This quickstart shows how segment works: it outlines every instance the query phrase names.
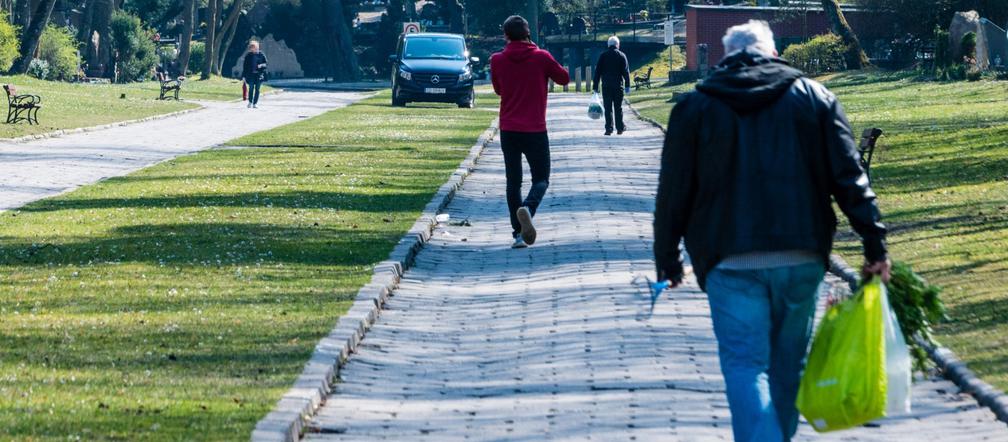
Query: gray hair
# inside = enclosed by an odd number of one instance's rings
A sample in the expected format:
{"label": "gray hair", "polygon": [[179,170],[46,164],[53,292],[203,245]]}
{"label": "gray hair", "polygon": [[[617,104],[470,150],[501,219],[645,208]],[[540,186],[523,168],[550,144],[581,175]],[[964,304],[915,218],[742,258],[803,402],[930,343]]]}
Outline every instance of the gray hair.
{"label": "gray hair", "polygon": [[725,35],[722,39],[726,55],[746,49],[750,49],[768,56],[773,56],[777,53],[773,33],[766,21],[758,20],[751,20],[747,23],[734,26],[728,29]]}
{"label": "gray hair", "polygon": [[609,37],[608,41],[607,43],[609,47],[619,47],[620,43],[620,41],[618,37],[614,35],[614,36]]}

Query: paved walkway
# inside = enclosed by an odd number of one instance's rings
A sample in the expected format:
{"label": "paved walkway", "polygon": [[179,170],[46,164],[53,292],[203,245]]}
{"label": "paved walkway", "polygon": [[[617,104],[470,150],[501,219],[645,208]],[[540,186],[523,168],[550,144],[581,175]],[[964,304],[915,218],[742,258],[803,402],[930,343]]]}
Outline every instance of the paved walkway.
{"label": "paved walkway", "polygon": [[258,109],[247,109],[243,102],[201,102],[205,109],[172,117],[90,132],[80,133],[22,143],[0,142],[0,210],[8,210],[106,178],[123,175],[161,161],[208,148],[246,134],[286,124],[347,105],[361,98],[362,94],[325,92],[286,92],[263,96]]}
{"label": "paved walkway", "polygon": [[[340,375],[342,382],[311,423],[310,440],[671,440],[686,441],[731,440],[730,420],[705,298],[693,280],[660,302],[649,320],[642,290],[630,284],[634,275],[651,275],[651,222],[662,134],[628,114],[629,132],[619,137],[601,137],[601,125],[584,116],[585,97],[554,96],[549,115],[554,165],[551,188],[538,216],[539,242],[528,250],[511,250],[504,195],[503,161],[497,145],[491,146],[448,210],[454,222],[468,219],[472,226],[440,226],[389,302],[385,311]],[[882,423],[881,427],[844,432],[821,440],[1008,440],[1008,429],[984,409],[955,394],[953,385],[939,380],[916,385],[916,416]],[[815,439],[806,425],[800,440]]]}

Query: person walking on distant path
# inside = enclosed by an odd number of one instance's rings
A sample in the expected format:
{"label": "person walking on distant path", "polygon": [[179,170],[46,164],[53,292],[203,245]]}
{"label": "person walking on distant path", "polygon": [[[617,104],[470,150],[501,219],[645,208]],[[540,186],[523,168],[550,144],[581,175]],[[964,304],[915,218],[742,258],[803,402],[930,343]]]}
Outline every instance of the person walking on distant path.
{"label": "person walking on distant path", "polygon": [[630,79],[628,62],[624,53],[619,50],[620,44],[618,37],[613,36],[608,39],[608,49],[599,56],[595,69],[593,80],[593,91],[598,94],[601,79],[602,92],[605,120],[605,135],[611,135],[614,128],[614,116],[617,134],[621,134],[626,130],[623,119],[622,106],[624,95],[630,93]]}
{"label": "person walking on distant path", "polygon": [[243,61],[242,79],[248,88],[248,108],[257,108],[257,104],[259,100],[261,84],[265,81],[266,77],[267,59],[260,51],[259,41],[254,40],[249,42],[248,49]]}
{"label": "person walking on distant path", "polygon": [[821,84],[809,79],[777,57],[773,36],[767,22],[753,21],[729,29],[723,39],[726,56],[706,79],[672,109],[662,156],[654,225],[654,249],[658,278],[676,285],[684,279],[679,244],[683,238],[701,288],[707,292],[736,442],[789,441],[795,433],[799,417],[795,403],[816,307],[818,289],[828,265],[836,221],[830,198],[834,198],[856,232],[862,237],[866,263],[862,272],[889,278],[890,267],[885,240],[886,232],[870,183],[860,164],[850,125],[837,98]]}
{"label": "person walking on distant path", "polygon": [[[494,91],[501,97],[499,120],[501,146],[505,162],[506,196],[510,218],[513,229],[513,248],[524,248],[535,243],[537,234],[532,219],[549,185],[550,165],[549,142],[546,123],[547,93],[547,81],[551,79],[558,85],[567,85],[570,80],[568,72],[546,51],[540,49],[531,41],[528,21],[519,16],[511,16],[503,23],[503,29],[508,42],[504,50],[493,55],[490,61]],[[522,170],[522,155],[529,162],[532,184],[525,201],[521,200]]]}

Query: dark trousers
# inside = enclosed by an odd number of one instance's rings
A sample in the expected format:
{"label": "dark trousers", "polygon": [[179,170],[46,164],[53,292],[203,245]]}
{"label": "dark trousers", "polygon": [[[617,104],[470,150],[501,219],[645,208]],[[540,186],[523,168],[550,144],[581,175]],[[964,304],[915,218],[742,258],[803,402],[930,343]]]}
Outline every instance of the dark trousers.
{"label": "dark trousers", "polygon": [[[546,132],[533,133],[502,131],[500,136],[502,150],[505,162],[506,186],[506,197],[508,205],[510,219],[513,229],[513,238],[517,236],[522,229],[515,212],[522,206],[528,207],[530,213],[534,216],[549,185],[550,165],[550,156],[548,136]],[[522,202],[522,183],[523,177],[522,158],[523,154],[529,165],[532,179],[532,185],[526,198]]]}
{"label": "dark trousers", "polygon": [[615,129],[622,132],[625,128],[623,120],[622,104],[624,97],[624,92],[622,88],[616,87],[603,86],[602,92],[605,120],[605,130],[612,133],[614,126],[614,116],[615,118]]}
{"label": "dark trousers", "polygon": [[260,89],[262,82],[257,79],[259,78],[247,78],[246,82],[248,86],[248,102],[254,105],[258,103],[260,94]]}

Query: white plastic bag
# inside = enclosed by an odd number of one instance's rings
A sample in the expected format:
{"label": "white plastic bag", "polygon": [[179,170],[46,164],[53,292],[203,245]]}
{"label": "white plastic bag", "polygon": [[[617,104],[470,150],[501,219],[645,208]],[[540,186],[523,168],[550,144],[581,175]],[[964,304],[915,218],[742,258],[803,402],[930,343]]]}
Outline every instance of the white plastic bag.
{"label": "white plastic bag", "polygon": [[603,106],[602,101],[598,93],[594,93],[588,107],[588,115],[591,119],[595,120],[600,119],[603,115]]}
{"label": "white plastic bag", "polygon": [[911,413],[911,357],[896,316],[889,303],[888,294],[883,285],[882,298],[885,349],[886,353],[887,389],[886,416],[892,416]]}

